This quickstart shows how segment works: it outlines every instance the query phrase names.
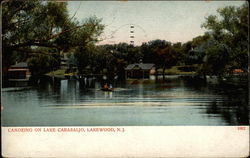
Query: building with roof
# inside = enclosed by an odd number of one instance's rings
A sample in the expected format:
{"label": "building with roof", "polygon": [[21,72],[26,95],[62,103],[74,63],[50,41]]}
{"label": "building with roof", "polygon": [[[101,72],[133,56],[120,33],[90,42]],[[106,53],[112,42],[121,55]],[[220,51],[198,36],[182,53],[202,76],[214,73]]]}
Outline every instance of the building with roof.
{"label": "building with roof", "polygon": [[29,79],[31,75],[31,73],[27,63],[25,62],[22,62],[18,63],[14,65],[10,66],[10,68],[8,70],[8,75],[9,81],[29,81]]}
{"label": "building with roof", "polygon": [[150,75],[155,73],[155,69],[154,64],[150,63],[134,63],[136,64],[131,64],[126,67],[125,70],[125,75],[126,79],[129,78],[136,78],[140,79],[149,78],[149,74]]}

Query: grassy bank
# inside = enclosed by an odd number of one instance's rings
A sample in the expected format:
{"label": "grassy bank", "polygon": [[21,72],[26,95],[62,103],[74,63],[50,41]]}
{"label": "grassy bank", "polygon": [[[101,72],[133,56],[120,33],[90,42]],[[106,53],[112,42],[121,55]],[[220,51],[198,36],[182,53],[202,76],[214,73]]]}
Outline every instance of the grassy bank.
{"label": "grassy bank", "polygon": [[[192,75],[196,74],[196,71],[188,71],[182,70],[183,66],[174,66],[169,69],[165,69],[165,74],[168,75]],[[157,72],[158,70],[158,74],[163,74],[163,69],[158,69]],[[195,68],[197,68],[197,66],[192,66]]]}
{"label": "grassy bank", "polygon": [[59,76],[64,77],[64,76],[66,69],[57,69],[59,70],[52,71],[48,73],[47,73],[44,75],[51,76]]}
{"label": "grassy bank", "polygon": [[[165,69],[165,75],[192,75],[196,74],[196,71],[195,70],[191,71],[190,70],[188,71],[184,69],[188,68],[190,67],[184,66],[173,66],[169,69]],[[65,76],[66,69],[57,69],[59,70],[52,71],[45,74],[46,75],[48,76],[63,77]],[[163,74],[163,69],[159,69],[157,70],[158,74]],[[192,65],[193,70],[198,68],[198,65]]]}

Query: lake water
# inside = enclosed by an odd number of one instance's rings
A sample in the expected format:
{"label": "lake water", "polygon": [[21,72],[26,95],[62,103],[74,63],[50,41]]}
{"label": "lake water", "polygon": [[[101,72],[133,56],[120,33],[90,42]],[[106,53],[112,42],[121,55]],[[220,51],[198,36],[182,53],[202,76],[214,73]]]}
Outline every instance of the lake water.
{"label": "lake water", "polygon": [[66,80],[46,78],[40,80],[38,84],[23,89],[13,88],[2,88],[2,125],[5,126],[146,126],[187,125],[249,125],[248,85],[220,84],[215,84],[204,82],[206,81],[190,78],[185,78],[177,76],[168,76],[166,80],[129,80],[122,82],[114,82],[112,86],[116,89],[112,92],[105,92],[100,90],[100,82],[91,80],[86,84],[79,83],[79,80]]}

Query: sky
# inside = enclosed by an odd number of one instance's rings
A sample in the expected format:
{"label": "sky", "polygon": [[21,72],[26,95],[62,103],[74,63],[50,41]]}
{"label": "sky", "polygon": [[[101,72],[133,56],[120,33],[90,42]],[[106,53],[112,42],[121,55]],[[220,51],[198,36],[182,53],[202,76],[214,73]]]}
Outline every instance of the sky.
{"label": "sky", "polygon": [[[70,16],[74,16],[80,22],[89,17],[94,16],[103,19],[101,23],[105,25],[104,33],[99,38],[103,40],[98,44],[115,44],[122,42],[130,43],[132,39],[135,43],[135,45],[141,45],[142,42],[147,42],[151,40],[159,39],[169,41],[173,43],[179,42],[183,43],[192,40],[192,38],[203,35],[206,30],[205,28],[201,28],[201,26],[205,21],[205,17],[217,14],[217,9],[227,6],[240,6],[246,1],[213,1],[209,0],[199,1],[126,1],[68,1],[68,9]],[[134,29],[130,27],[134,25]],[[134,38],[130,38],[130,36],[134,36]]]}

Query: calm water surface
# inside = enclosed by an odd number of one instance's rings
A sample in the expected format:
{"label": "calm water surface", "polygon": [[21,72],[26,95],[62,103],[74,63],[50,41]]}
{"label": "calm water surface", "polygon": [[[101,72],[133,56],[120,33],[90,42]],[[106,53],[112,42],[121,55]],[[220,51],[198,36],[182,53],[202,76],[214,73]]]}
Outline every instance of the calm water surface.
{"label": "calm water surface", "polygon": [[210,84],[200,80],[177,77],[172,77],[165,80],[138,80],[119,82],[114,82],[113,85],[116,89],[112,92],[105,92],[100,90],[100,82],[91,80],[87,84],[83,84],[76,80],[52,80],[51,78],[41,79],[39,84],[34,85],[26,89],[3,88],[2,93],[2,104],[3,108],[2,115],[2,125],[5,126],[124,126],[183,125],[249,125],[248,86],[242,86],[227,84]]}

